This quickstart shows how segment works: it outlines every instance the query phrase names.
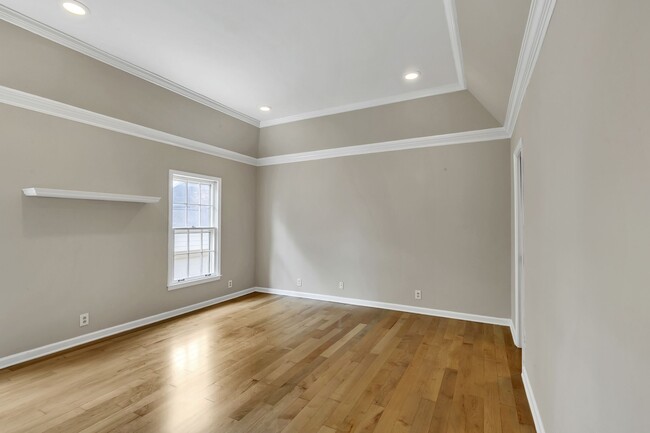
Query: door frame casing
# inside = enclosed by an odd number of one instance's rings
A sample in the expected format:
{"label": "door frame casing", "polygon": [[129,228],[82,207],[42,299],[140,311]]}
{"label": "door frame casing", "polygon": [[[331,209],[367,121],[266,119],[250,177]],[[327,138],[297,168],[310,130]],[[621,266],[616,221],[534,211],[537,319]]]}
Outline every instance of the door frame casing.
{"label": "door frame casing", "polygon": [[513,152],[513,198],[514,220],[514,299],[514,316],[513,321],[514,329],[513,338],[515,343],[518,347],[523,348],[525,341],[523,330],[523,279],[524,271],[523,258],[521,261],[519,256],[523,256],[523,157],[523,139],[520,138]]}

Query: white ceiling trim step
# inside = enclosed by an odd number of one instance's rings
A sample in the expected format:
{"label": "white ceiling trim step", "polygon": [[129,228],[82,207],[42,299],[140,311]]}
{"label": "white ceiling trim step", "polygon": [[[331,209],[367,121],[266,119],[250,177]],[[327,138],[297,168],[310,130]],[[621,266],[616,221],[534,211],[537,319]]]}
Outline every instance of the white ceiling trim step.
{"label": "white ceiling trim step", "polygon": [[[0,19],[15,25],[138,77],[206,106],[258,127],[264,127],[322,116],[361,109],[396,102],[458,91],[465,89],[464,69],[456,16],[455,0],[444,0],[457,73],[459,82],[455,84],[394,97],[375,100],[260,122],[256,119],[239,112],[191,90],[110,54],[104,51],[17,12],[0,4]],[[523,99],[541,49],[555,5],[556,0],[532,0],[532,2],[506,115],[505,128],[511,135],[514,130]]]}
{"label": "white ceiling trim step", "polygon": [[361,145],[357,145],[313,151],[258,158],[258,166],[266,166],[302,162],[325,159],[360,155],[423,148],[479,142],[486,142],[510,138],[510,134],[502,127],[488,129],[462,132],[400,140],[383,142]]}
{"label": "white ceiling trim step", "polygon": [[259,128],[259,120],[224,105],[214,100],[131,63],[108,53],[69,35],[53,28],[0,4],[0,19],[20,27],[47,39],[88,56],[166,89],[208,107],[255,126]]}
{"label": "white ceiling trim step", "polygon": [[426,97],[450,93],[458,91],[465,90],[465,87],[457,83],[439,87],[412,92],[389,97],[371,100],[342,106],[323,109],[275,119],[265,120],[260,122],[260,128],[268,127],[283,124],[309,119],[358,110],[375,107],[388,104],[406,101]]}
{"label": "white ceiling trim step", "polygon": [[449,145],[504,139],[511,138],[503,127],[392,141],[375,143],[268,157],[256,158],[212,145],[189,139],[80,108],[3,86],[0,86],[0,102],[9,105],[121,133],[219,157],[255,166],[265,166],[357,155]]}
{"label": "white ceiling trim step", "polygon": [[[260,158],[256,158],[218,147],[153,129],[17,90],[0,86],[0,102],[38,112],[134,136],[255,166],[265,166],[392,151],[495,140],[511,138],[523,100],[546,34],[555,5],[556,0],[532,0],[531,8],[519,58],[504,127],[377,143]],[[6,19],[4,6],[0,5],[0,19]]]}
{"label": "white ceiling trim step", "polygon": [[444,0],[445,11],[447,20],[451,44],[457,75],[459,85],[464,89],[466,88],[465,74],[459,27],[458,24],[457,13],[455,0]]}
{"label": "white ceiling trim step", "polygon": [[526,91],[531,78],[542,47],[555,6],[556,0],[532,0],[531,6],[516,70],[506,115],[505,128],[511,136],[513,133]]}
{"label": "white ceiling trim step", "polygon": [[408,93],[390,97],[383,98],[346,105],[307,112],[285,117],[260,121],[260,127],[262,128],[341,113],[379,106],[393,103],[402,102],[415,99],[466,90],[465,72],[456,10],[455,0],[444,0],[445,11],[451,45],[457,76],[457,83]]}
{"label": "white ceiling trim step", "polygon": [[125,134],[211,155],[251,165],[257,165],[256,158],[211,145],[171,134],[151,128],[129,122],[42,97],[6,87],[0,85],[0,103],[2,103],[57,117]]}

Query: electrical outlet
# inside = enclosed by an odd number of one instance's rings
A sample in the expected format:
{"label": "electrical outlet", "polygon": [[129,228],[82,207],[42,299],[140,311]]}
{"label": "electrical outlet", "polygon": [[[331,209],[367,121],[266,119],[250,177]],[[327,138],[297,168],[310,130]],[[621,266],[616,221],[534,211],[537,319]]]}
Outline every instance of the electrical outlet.
{"label": "electrical outlet", "polygon": [[300,278],[298,278],[296,284],[298,287],[302,287],[302,279]]}
{"label": "electrical outlet", "polygon": [[80,327],[83,327],[88,325],[89,323],[89,313],[84,313],[82,314],[81,314],[79,319],[80,323]]}
{"label": "electrical outlet", "polygon": [[232,280],[228,280],[228,288],[232,288],[233,286],[233,282]]}
{"label": "electrical outlet", "polygon": [[415,291],[414,295],[416,300],[421,300],[422,298],[422,291],[420,290],[415,290]]}
{"label": "electrical outlet", "polygon": [[339,289],[343,290],[344,288],[344,282],[342,281],[340,281],[338,285]]}

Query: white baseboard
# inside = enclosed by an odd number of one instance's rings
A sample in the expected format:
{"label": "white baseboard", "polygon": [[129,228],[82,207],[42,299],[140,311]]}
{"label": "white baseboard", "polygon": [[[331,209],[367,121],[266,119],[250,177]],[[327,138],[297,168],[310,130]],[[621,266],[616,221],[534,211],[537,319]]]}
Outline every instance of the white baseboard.
{"label": "white baseboard", "polygon": [[228,301],[254,292],[253,288],[240,291],[191,305],[126,323],[79,336],[5,357],[0,359],[0,369],[8,367],[45,356],[91,342],[110,336],[138,328],[210,306]]}
{"label": "white baseboard", "polygon": [[510,327],[511,319],[456,312],[398,304],[335,296],[286,290],[256,287],[254,290],[258,292],[272,294],[333,302],[361,306],[427,315],[469,321]]}
{"label": "white baseboard", "polygon": [[515,327],[514,322],[513,320],[509,319],[509,325],[513,340],[513,341],[515,345],[516,346],[521,349],[522,347],[521,343],[519,340],[519,335]]}
{"label": "white baseboard", "polygon": [[0,359],[0,369],[49,355],[127,331],[135,329],[230,300],[255,292],[303,298],[361,306],[427,315],[490,324],[510,327],[512,329],[512,323],[511,319],[434,309],[359,299],[294,291],[255,287],[177,309],[97,331],[4,357]]}
{"label": "white baseboard", "polygon": [[537,433],[545,433],[545,431],[541,416],[532,388],[526,369],[523,366],[522,371],[522,377],[523,383],[529,404],[532,414],[535,426]]}

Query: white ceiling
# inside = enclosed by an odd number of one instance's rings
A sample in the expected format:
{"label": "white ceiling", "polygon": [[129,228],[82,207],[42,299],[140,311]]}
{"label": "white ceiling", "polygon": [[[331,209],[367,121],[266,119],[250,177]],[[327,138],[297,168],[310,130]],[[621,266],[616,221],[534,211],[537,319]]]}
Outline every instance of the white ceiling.
{"label": "white ceiling", "polygon": [[[265,123],[288,117],[312,116],[428,95],[460,87],[461,67],[454,58],[455,28],[450,32],[445,0],[330,0],[326,1],[294,0],[196,0],[189,2],[174,0],[83,0],[92,13],[84,18],[75,17],[63,11],[57,0],[0,0],[6,6],[43,23]],[[402,76],[408,70],[421,70],[422,76],[414,82],[403,81]],[[271,113],[259,112],[259,105],[271,105]]]}

